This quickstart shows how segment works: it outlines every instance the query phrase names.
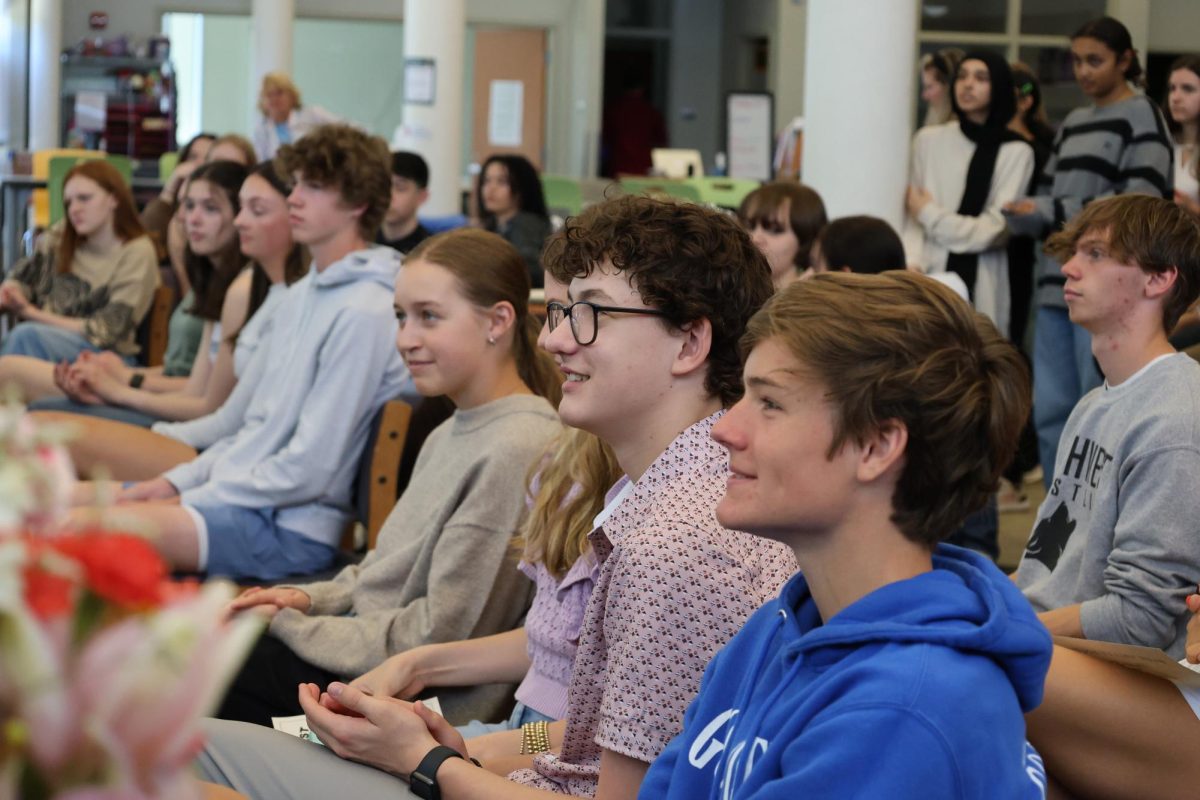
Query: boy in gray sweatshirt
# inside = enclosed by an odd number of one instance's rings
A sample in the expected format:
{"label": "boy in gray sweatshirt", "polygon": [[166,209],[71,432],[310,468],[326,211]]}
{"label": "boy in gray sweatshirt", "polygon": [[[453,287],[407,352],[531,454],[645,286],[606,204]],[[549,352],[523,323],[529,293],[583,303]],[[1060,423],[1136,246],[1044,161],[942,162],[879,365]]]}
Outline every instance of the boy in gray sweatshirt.
{"label": "boy in gray sweatshirt", "polygon": [[1177,658],[1183,653],[1188,617],[1185,601],[1200,576],[1200,397],[1200,365],[1171,348],[1166,335],[1200,292],[1200,225],[1171,201],[1142,195],[1123,195],[1092,203],[1047,243],[1063,264],[1064,294],[1071,320],[1091,333],[1093,353],[1108,380],[1084,396],[1068,418],[1058,449],[1049,491],[1014,579],[1053,634],[1157,647]]}

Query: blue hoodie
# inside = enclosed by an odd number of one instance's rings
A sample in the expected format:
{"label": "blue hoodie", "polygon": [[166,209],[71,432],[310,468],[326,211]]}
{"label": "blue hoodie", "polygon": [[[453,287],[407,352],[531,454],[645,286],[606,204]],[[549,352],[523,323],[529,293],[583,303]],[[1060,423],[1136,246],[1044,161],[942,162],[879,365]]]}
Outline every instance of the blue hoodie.
{"label": "blue hoodie", "polygon": [[707,667],[698,696],[687,710],[683,730],[650,767],[639,796],[646,799],[677,798],[1044,798],[1045,777],[1040,758],[1026,741],[1023,713],[1038,706],[1051,655],[1051,638],[1013,583],[981,555],[943,544],[935,551],[933,571],[880,588],[842,610],[823,626],[803,575],[793,576],[778,598],[763,606]]}
{"label": "blue hoodie", "polygon": [[228,399],[213,416],[225,434],[194,459],[163,474],[179,491],[184,506],[233,506],[276,509],[279,526],[334,546],[351,514],[351,487],[375,412],[388,400],[413,390],[410,375],[396,349],[396,321],[393,303],[394,284],[402,257],[390,248],[374,246],[351,253],[319,272],[314,269],[286,290],[270,320],[270,327]]}

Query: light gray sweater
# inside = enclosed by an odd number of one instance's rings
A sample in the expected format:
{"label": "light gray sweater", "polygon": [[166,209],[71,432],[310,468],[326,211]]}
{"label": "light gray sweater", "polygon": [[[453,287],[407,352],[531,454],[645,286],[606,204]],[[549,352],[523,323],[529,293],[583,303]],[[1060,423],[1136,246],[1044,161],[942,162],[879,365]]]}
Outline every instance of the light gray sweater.
{"label": "light gray sweater", "polygon": [[1039,510],[1036,525],[1014,579],[1038,612],[1080,603],[1085,638],[1163,648],[1175,659],[1183,655],[1188,617],[1184,600],[1200,579],[1200,393],[1200,366],[1186,355],[1176,354],[1157,360],[1117,387],[1098,387],[1083,398],[1068,418],[1060,443],[1050,492]]}
{"label": "light gray sweater", "polygon": [[[468,410],[460,410],[431,433],[422,448],[410,482],[382,528],[376,548],[359,564],[347,567],[331,580],[298,586],[312,598],[309,615],[285,608],[273,619],[269,631],[305,660],[350,679],[361,675],[392,655],[422,644],[472,638],[510,630],[521,623],[533,586],[517,569],[511,541],[526,511],[527,471],[560,428],[557,415],[546,399],[517,394]],[[488,720],[513,690],[483,687],[462,692],[437,691],[448,717],[457,722],[465,716]]]}

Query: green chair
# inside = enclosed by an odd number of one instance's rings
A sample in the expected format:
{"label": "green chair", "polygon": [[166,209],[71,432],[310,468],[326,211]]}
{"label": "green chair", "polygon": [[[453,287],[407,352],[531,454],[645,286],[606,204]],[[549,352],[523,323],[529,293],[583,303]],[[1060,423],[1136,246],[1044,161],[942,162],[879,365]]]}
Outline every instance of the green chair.
{"label": "green chair", "polygon": [[179,159],[179,151],[164,152],[158,159],[159,177],[162,182],[166,183],[177,166]]}
{"label": "green chair", "polygon": [[700,193],[695,186],[682,180],[663,178],[622,176],[619,182],[624,191],[629,194],[642,194],[650,196],[659,195],[665,195],[690,202],[701,203]]}
{"label": "green chair", "polygon": [[552,212],[560,212],[565,216],[576,215],[582,210],[583,204],[582,192],[579,181],[573,178],[563,176],[543,174],[541,180],[547,208]]}
{"label": "green chair", "polygon": [[748,194],[760,187],[761,183],[752,179],[708,176],[685,179],[687,183],[695,187],[702,202],[725,208],[736,210]]}
{"label": "green chair", "polygon": [[[63,192],[66,175],[75,164],[81,160],[87,160],[86,157],[74,156],[57,156],[50,159],[47,186],[49,193],[49,221],[52,226],[64,216]],[[123,177],[127,186],[132,184],[132,163],[128,157],[120,155],[105,155],[104,157]]]}

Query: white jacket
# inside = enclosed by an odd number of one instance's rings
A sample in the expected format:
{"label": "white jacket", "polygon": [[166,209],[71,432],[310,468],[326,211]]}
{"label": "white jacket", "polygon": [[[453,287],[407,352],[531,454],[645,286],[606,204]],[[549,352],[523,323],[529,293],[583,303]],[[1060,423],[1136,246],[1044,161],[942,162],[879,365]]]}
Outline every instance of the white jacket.
{"label": "white jacket", "polygon": [[270,328],[229,398],[213,416],[212,427],[226,434],[195,459],[163,474],[180,492],[184,506],[234,506],[276,509],[279,526],[335,546],[346,522],[352,517],[351,487],[375,412],[389,399],[414,392],[410,376],[395,347],[396,321],[393,306],[393,286],[402,257],[390,248],[373,246],[350,254],[319,273],[314,270],[287,289],[272,317]]}
{"label": "white jacket", "polygon": [[[290,114],[287,125],[291,133],[291,141],[294,142],[315,128],[321,125],[340,121],[338,117],[322,108],[314,106],[308,106],[303,108],[293,109]],[[260,161],[273,158],[281,144],[275,123],[265,116],[261,114],[253,134],[253,145]]]}

